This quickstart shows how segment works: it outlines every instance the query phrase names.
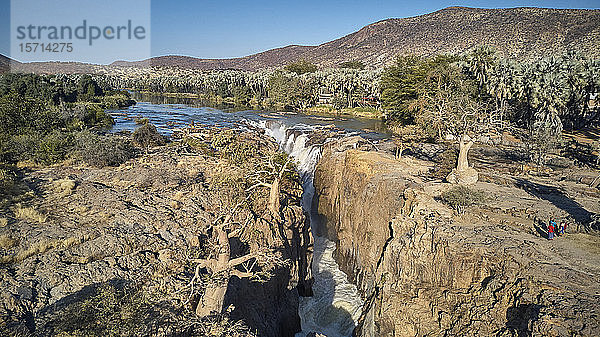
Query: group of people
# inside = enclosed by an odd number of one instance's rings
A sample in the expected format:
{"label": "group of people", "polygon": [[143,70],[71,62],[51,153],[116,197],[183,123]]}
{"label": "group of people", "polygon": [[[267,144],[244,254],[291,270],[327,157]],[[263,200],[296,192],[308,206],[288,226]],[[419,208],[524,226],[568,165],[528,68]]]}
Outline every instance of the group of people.
{"label": "group of people", "polygon": [[549,240],[553,240],[555,236],[555,232],[557,235],[557,237],[565,234],[565,233],[567,229],[567,224],[564,220],[560,222],[560,226],[554,219],[555,218],[551,218],[548,225],[548,238]]}

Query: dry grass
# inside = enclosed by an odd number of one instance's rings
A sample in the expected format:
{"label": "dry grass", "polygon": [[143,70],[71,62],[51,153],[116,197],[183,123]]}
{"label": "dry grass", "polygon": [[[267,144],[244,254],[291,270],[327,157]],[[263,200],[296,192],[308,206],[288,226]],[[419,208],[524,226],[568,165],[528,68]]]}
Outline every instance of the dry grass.
{"label": "dry grass", "polygon": [[178,191],[172,198],[173,200],[181,202],[184,196],[184,192],[182,191]]}
{"label": "dry grass", "polygon": [[78,206],[74,208],[74,210],[75,212],[82,215],[87,213],[89,211],[89,207],[85,206]]}
{"label": "dry grass", "polygon": [[68,179],[62,179],[55,181],[52,183],[54,191],[61,197],[65,197],[71,194],[75,188],[76,184],[74,180]]}
{"label": "dry grass", "polygon": [[11,236],[7,234],[4,234],[0,235],[0,248],[7,249],[7,250],[12,248],[18,245],[19,241]]}
{"label": "dry grass", "polygon": [[581,233],[568,233],[568,231],[566,236],[569,240],[573,242],[573,244],[586,251],[593,254],[600,256],[600,239],[598,236]]}
{"label": "dry grass", "polygon": [[81,264],[85,264],[100,260],[101,260],[106,257],[104,254],[98,253],[97,254],[93,254],[88,256],[81,256],[77,257],[76,262],[76,263]]}
{"label": "dry grass", "polygon": [[41,224],[46,222],[47,216],[41,213],[35,209],[31,207],[24,207],[19,204],[13,210],[16,218],[19,219],[39,223]]}
{"label": "dry grass", "polygon": [[0,228],[7,226],[8,222],[8,219],[6,218],[0,218]]}
{"label": "dry grass", "polygon": [[70,237],[65,239],[51,240],[47,240],[36,243],[32,245],[28,248],[20,251],[17,254],[0,257],[0,264],[18,263],[30,257],[35,255],[42,254],[51,249],[65,249],[75,245],[80,244],[90,239],[90,237],[86,235],[87,236],[75,237]]}

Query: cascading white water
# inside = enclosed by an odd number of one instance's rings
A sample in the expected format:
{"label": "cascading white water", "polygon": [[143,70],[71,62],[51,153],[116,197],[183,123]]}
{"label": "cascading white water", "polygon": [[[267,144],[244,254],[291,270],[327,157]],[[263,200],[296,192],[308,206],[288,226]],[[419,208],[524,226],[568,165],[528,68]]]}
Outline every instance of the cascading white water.
{"label": "cascading white water", "polygon": [[[313,225],[313,235],[315,240],[312,270],[315,281],[313,285],[314,297],[300,297],[299,314],[301,318],[302,332],[298,333],[296,337],[304,337],[311,332],[321,333],[329,337],[346,337],[350,336],[361,313],[363,302],[355,285],[349,282],[346,274],[342,272],[333,257],[333,253],[336,248],[335,243],[323,237],[315,236],[315,226]],[[310,136],[311,127],[305,126],[298,126],[291,128],[279,123],[262,122],[260,126],[265,129],[267,134],[277,140],[283,150],[296,160],[304,189],[302,200],[304,209],[310,216],[311,225],[316,224],[317,218],[313,216],[312,201],[315,192],[313,184],[314,172],[321,155],[321,149],[319,145],[306,146]]]}
{"label": "cascading white water", "polygon": [[[300,298],[300,314],[303,330],[297,337],[304,337],[310,332],[317,332],[332,337],[349,337],[362,310],[363,303],[355,286],[350,283],[333,258],[333,253],[336,248],[334,243],[324,238],[314,235],[318,219],[312,215],[317,211],[311,209],[314,192],[313,179],[316,166],[321,154],[321,147],[317,145],[310,145],[310,140],[316,129],[334,127],[349,134],[354,133],[365,133],[386,136],[382,133],[366,130],[378,130],[381,126],[381,120],[358,120],[350,118],[321,118],[299,114],[282,114],[274,112],[265,112],[257,113],[253,111],[227,112],[205,107],[192,107],[185,104],[155,104],[138,97],[139,103],[132,107],[111,112],[117,124],[112,128],[112,132],[127,130],[134,131],[137,126],[134,120],[140,116],[147,118],[156,125],[160,132],[167,135],[177,132],[180,127],[195,122],[210,126],[222,126],[239,130],[247,130],[247,126],[257,127],[264,130],[278,141],[282,149],[296,159],[299,172],[302,177],[304,191],[302,201],[304,209],[311,216],[310,220],[313,225],[313,235],[315,239],[312,270],[315,281],[313,287],[314,297]],[[295,126],[286,128],[286,124]]]}

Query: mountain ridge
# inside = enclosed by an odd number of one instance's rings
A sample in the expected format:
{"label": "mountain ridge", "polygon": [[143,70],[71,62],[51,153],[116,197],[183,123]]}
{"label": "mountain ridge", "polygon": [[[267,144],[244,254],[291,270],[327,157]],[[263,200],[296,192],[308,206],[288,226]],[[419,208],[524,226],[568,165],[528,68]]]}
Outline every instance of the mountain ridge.
{"label": "mountain ridge", "polygon": [[[487,45],[496,49],[501,56],[513,59],[532,59],[559,54],[570,49],[576,50],[593,59],[600,56],[600,9],[562,9],[525,7],[490,9],[454,6],[426,14],[404,18],[388,18],[367,25],[357,31],[334,40],[313,46],[289,45],[242,57],[225,59],[206,59],[190,56],[168,55],[155,57],[141,61],[114,61],[110,66],[169,66],[204,70],[225,69],[255,70],[280,67],[288,63],[303,59],[324,67],[334,67],[345,61],[361,61],[369,68],[383,67],[393,61],[397,55],[410,54],[427,56],[437,54],[462,53],[481,45]],[[34,68],[43,67],[43,63],[37,63]],[[74,69],[82,68],[69,65]]]}
{"label": "mountain ridge", "polygon": [[[591,57],[599,57],[597,45],[600,41],[600,9],[562,9],[527,7],[489,9],[453,6],[427,14],[403,18],[388,18],[370,24],[357,31],[334,40],[313,46],[290,45],[243,57],[228,59],[196,59],[195,64],[190,67],[204,69],[219,69],[230,68],[250,70],[280,66],[303,58],[322,66],[334,66],[345,61],[359,60],[373,68],[384,66],[394,59],[397,54],[431,55],[441,53],[461,53],[480,45],[490,45],[497,49],[499,53],[508,58],[535,58],[543,55],[560,53],[570,48],[578,50]],[[168,56],[159,60],[149,59],[152,65],[168,66]],[[136,63],[116,63],[120,65],[131,65]],[[282,53],[290,51],[283,58]]]}

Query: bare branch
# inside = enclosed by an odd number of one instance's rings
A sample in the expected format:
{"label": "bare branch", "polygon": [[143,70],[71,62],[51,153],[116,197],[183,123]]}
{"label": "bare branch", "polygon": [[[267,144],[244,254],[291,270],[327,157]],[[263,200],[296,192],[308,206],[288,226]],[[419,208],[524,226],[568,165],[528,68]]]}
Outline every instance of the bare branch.
{"label": "bare branch", "polygon": [[272,186],[272,184],[262,182],[258,182],[245,190],[247,192],[248,192],[255,188],[260,187],[264,187],[271,188]]}
{"label": "bare branch", "polygon": [[245,262],[253,258],[255,258],[259,256],[260,255],[260,251],[252,253],[250,253],[241,257],[235,258],[230,260],[228,264],[229,267],[232,268]]}
{"label": "bare branch", "polygon": [[235,276],[241,279],[244,278],[250,278],[255,275],[254,274],[250,272],[243,272],[236,269],[232,269],[234,270],[231,270],[231,275],[234,276]]}

